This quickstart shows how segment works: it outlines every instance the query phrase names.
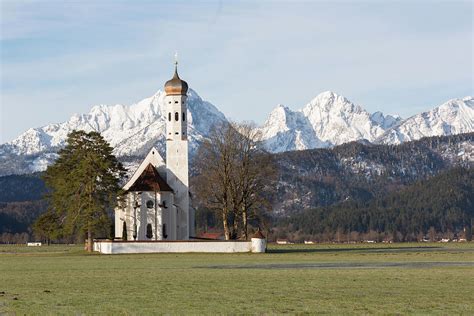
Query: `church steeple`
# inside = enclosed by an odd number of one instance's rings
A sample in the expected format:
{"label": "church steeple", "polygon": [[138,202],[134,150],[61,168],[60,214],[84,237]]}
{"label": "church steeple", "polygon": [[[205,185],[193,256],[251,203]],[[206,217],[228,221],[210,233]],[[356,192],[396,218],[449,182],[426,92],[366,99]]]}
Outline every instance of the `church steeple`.
{"label": "church steeple", "polygon": [[178,63],[176,59],[175,61],[175,71],[173,76],[171,80],[168,80],[165,84],[164,88],[166,93],[166,95],[186,95],[188,90],[188,85],[185,80],[181,80],[178,74],[177,67]]}
{"label": "church steeple", "polygon": [[164,87],[166,95],[164,99],[166,106],[166,153],[167,181],[173,190],[175,197],[177,237],[178,240],[185,240],[194,235],[194,217],[192,211],[189,207],[188,170],[188,149],[187,126],[187,97],[188,85],[185,81],[180,79],[177,68],[177,61],[175,61],[175,71],[172,79],[166,82]]}

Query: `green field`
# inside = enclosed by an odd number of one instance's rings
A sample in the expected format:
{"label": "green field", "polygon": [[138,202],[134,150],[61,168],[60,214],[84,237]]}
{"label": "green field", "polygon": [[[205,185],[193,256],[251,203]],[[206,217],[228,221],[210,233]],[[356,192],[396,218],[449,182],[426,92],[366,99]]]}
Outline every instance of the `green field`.
{"label": "green field", "polygon": [[87,254],[78,246],[50,246],[36,247],[0,246],[0,313],[33,314],[112,314],[117,315],[142,314],[303,314],[432,314],[447,315],[455,314],[474,315],[474,243],[454,244],[437,244],[308,245],[270,246],[268,254],[171,254],[109,255]]}

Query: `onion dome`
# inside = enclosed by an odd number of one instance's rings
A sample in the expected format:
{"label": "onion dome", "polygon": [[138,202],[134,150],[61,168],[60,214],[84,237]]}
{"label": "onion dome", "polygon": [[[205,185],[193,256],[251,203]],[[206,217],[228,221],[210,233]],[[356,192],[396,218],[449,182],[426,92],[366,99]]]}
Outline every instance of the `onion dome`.
{"label": "onion dome", "polygon": [[177,61],[175,64],[175,72],[173,78],[165,83],[164,88],[166,95],[186,95],[188,90],[188,85],[185,81],[180,79],[177,70]]}

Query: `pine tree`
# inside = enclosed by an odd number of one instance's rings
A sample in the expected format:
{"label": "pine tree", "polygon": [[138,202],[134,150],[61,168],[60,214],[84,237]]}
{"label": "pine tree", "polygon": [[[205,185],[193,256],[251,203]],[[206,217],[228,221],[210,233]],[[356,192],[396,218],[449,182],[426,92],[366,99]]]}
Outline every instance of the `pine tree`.
{"label": "pine tree", "polygon": [[120,189],[119,182],[124,175],[125,171],[121,164],[112,153],[112,149],[99,133],[95,132],[73,131],[68,135],[66,147],[59,151],[59,157],[53,165],[49,166],[44,175],[44,180],[51,193],[47,197],[51,211],[56,213],[62,224],[62,231],[65,236],[73,236],[85,232],[87,236],[87,250],[92,251],[92,241],[94,233],[100,232],[107,235],[106,231],[109,230],[111,220],[108,212],[115,206]]}
{"label": "pine tree", "polygon": [[59,219],[56,213],[51,211],[47,211],[47,212],[41,215],[36,221],[33,225],[33,231],[36,237],[50,245],[51,240],[59,238],[61,233]]}

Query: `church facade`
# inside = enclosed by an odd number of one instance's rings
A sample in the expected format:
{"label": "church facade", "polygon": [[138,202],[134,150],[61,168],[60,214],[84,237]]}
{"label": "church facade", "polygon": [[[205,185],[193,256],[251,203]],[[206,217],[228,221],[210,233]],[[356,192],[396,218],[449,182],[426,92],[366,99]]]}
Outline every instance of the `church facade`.
{"label": "church facade", "polygon": [[188,86],[186,82],[180,79],[177,70],[177,63],[175,63],[175,72],[173,78],[165,83],[166,123],[166,163],[155,148],[153,147],[123,188],[124,193],[115,210],[115,238],[130,241],[157,241],[188,240],[195,236],[195,223],[194,210],[190,208],[189,201],[188,156],[187,113],[187,96]]}

